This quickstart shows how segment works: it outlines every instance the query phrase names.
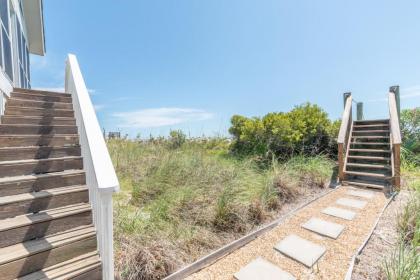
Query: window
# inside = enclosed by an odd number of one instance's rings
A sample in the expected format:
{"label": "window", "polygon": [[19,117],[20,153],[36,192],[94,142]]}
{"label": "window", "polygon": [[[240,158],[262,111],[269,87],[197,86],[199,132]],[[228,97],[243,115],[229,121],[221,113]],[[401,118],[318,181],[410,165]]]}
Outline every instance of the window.
{"label": "window", "polygon": [[0,48],[1,64],[1,69],[6,72],[7,76],[13,81],[13,69],[11,40],[10,36],[9,27],[9,0],[0,0],[0,28],[1,38],[0,42],[1,46]]}

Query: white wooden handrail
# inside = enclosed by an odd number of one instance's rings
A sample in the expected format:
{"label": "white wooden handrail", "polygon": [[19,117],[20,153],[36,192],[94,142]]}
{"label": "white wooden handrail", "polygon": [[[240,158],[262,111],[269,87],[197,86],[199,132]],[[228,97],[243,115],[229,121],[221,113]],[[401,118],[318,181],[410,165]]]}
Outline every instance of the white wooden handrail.
{"label": "white wooden handrail", "polygon": [[351,117],[352,107],[352,96],[348,96],[350,97],[347,97],[345,106],[343,114],[337,141],[339,143],[344,144],[349,128],[349,121]]}
{"label": "white wooden handrail", "polygon": [[391,92],[389,92],[389,105],[390,123],[390,127],[392,134],[393,140],[393,144],[400,144],[402,143],[401,138],[401,134],[400,130],[399,119],[396,101],[395,93]]}
{"label": "white wooden handrail", "polygon": [[394,92],[389,92],[388,97],[389,95],[389,110],[390,120],[389,118],[390,126],[390,137],[391,157],[392,175],[393,181],[393,185],[398,188],[401,186],[400,173],[400,167],[401,163],[400,158],[401,142],[402,144],[401,136],[398,110],[397,105],[396,96]]}
{"label": "white wooden handrail", "polygon": [[113,236],[113,221],[112,198],[113,193],[119,191],[119,183],[100,128],[95,111],[82,75],[76,56],[69,53],[66,63],[65,76],[65,91],[72,95],[73,106],[81,144],[81,151],[83,158],[83,165],[86,175],[86,183],[89,189],[89,198],[93,213],[93,220],[97,231],[98,247],[102,263],[103,280],[114,279]]}

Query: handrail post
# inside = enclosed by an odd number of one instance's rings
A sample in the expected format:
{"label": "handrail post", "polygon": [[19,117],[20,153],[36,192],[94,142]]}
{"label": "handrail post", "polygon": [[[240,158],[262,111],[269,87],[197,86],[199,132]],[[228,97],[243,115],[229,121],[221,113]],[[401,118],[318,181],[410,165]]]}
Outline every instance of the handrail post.
{"label": "handrail post", "polygon": [[397,109],[398,117],[398,121],[400,121],[400,95],[399,86],[397,85],[393,86],[391,86],[389,90],[391,92],[395,94],[395,98]]}
{"label": "handrail post", "polygon": [[342,120],[338,137],[337,141],[338,145],[338,153],[339,175],[339,179],[341,183],[344,179],[345,157],[347,144],[351,141],[349,133],[350,125],[352,121],[352,98],[350,92],[343,93],[344,106],[344,110]]}
{"label": "handrail post", "polygon": [[363,120],[364,116],[363,115],[363,102],[358,102],[357,105],[357,120]]}
{"label": "handrail post", "polygon": [[343,93],[343,107],[347,106],[346,105],[347,98],[351,96],[351,92],[347,92]]}

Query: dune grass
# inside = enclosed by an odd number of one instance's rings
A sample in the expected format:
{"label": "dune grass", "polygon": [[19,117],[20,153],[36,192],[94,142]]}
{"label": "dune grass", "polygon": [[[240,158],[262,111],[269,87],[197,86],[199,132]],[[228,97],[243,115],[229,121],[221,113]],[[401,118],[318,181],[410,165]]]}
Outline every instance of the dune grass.
{"label": "dune grass", "polygon": [[114,197],[114,212],[117,270],[123,279],[160,279],[176,269],[245,234],[261,224],[273,220],[283,205],[304,194],[307,189],[320,190],[326,186],[332,174],[334,163],[325,157],[311,157],[297,156],[284,163],[273,163],[270,167],[262,168],[253,158],[237,159],[229,154],[229,141],[225,139],[213,138],[201,140],[185,140],[187,143],[176,143],[167,139],[157,139],[146,141],[141,141],[118,139],[108,141],[108,147],[121,184],[122,191]]}

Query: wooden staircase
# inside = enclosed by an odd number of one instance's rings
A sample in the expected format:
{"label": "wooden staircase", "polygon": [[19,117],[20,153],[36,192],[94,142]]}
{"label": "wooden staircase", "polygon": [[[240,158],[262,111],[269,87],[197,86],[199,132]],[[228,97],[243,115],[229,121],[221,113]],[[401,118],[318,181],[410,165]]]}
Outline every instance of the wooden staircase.
{"label": "wooden staircase", "polygon": [[5,114],[1,117],[0,132],[0,280],[20,278],[25,280],[46,279],[102,279],[101,260],[97,251],[97,238],[95,228],[92,223],[92,210],[90,204],[77,128],[73,110],[72,99],[70,94],[21,89],[15,89],[6,105]]}
{"label": "wooden staircase", "polygon": [[388,192],[400,187],[400,155],[401,135],[399,123],[399,86],[392,86],[388,92],[389,119],[369,120],[363,120],[363,103],[357,101],[357,120],[353,121],[353,102],[355,102],[352,98],[351,93],[344,93],[344,111],[337,141],[338,147],[339,179],[342,184],[349,185],[387,190]]}
{"label": "wooden staircase", "polygon": [[390,185],[391,173],[391,158],[390,139],[389,120],[384,120],[373,120],[353,121],[352,126],[350,140],[348,144],[348,153],[346,159],[343,184],[382,189]]}

